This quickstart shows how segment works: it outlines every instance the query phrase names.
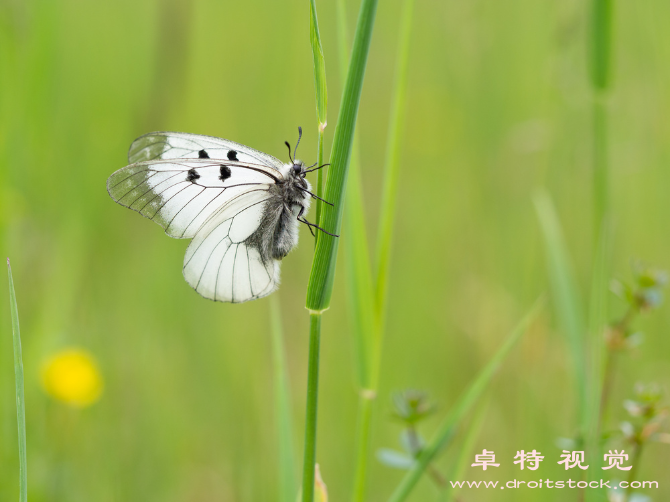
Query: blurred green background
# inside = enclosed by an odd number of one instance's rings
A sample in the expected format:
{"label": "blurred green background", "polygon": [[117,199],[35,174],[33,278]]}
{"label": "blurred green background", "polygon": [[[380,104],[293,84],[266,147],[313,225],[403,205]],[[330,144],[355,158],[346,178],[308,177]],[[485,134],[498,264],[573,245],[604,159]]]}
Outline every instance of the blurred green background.
{"label": "blurred green background", "polygon": [[[93,2],[77,0],[1,0],[0,5],[0,250],[12,259],[23,333],[28,429],[29,499],[35,502],[191,501],[274,501],[277,479],[268,298],[239,306],[204,301],[184,282],[180,270],[187,241],[170,240],[158,226],[113,203],[105,191],[106,177],[126,163],[126,150],[135,137],[152,130],[177,130],[229,138],[286,159],[284,140],[295,141],[298,124],[305,130],[299,155],[311,164],[316,158],[316,126],[308,2],[182,0]],[[587,299],[591,257],[591,109],[586,65],[587,11],[583,1],[417,1],[411,47],[400,195],[380,393],[373,429],[373,448],[396,445],[400,427],[390,420],[390,392],[411,386],[429,391],[440,407],[423,429],[428,434],[534,299],[547,289],[544,253],[531,195],[545,186],[556,202],[583,294]],[[662,0],[616,2],[613,88],[609,102],[614,235],[612,268],[616,277],[629,280],[631,258],[668,268],[670,188],[670,65],[669,4]],[[494,450],[502,467],[492,472],[468,468],[466,479],[567,479],[555,439],[575,434],[573,371],[564,340],[548,308],[494,379],[492,398],[476,448]],[[333,304],[323,323],[318,459],[333,501],[348,499],[352,488],[356,395],[351,331],[346,312],[344,263],[341,259]],[[376,229],[401,2],[380,1],[357,128],[370,229]],[[303,227],[301,247],[284,261],[281,297],[298,451],[302,442],[308,318],[303,301],[313,253],[311,235]],[[99,360],[105,382],[105,393],[95,406],[78,411],[48,398],[41,389],[39,371],[44,358],[67,346],[84,347]],[[670,383],[670,308],[664,308],[636,324],[647,334],[646,344],[622,363],[613,398],[612,427],[625,417],[620,402],[631,395],[635,381]],[[1,288],[0,299],[0,500],[13,500],[18,495],[18,463],[11,332],[6,286]],[[330,96],[326,154],[337,116],[342,77],[338,72],[335,2],[318,2]],[[485,491],[463,491],[463,501],[576,501],[576,491]],[[649,446],[638,478],[660,481],[653,500],[668,500],[669,445]],[[403,474],[371,459],[369,501],[385,501]],[[538,474],[520,473],[511,460],[520,449],[541,451],[546,458]],[[435,500],[435,488],[424,478],[411,500]],[[609,317],[620,317],[625,305],[613,298]],[[448,451],[437,464],[445,473],[454,457]],[[351,4],[349,33],[353,32],[357,5]]]}

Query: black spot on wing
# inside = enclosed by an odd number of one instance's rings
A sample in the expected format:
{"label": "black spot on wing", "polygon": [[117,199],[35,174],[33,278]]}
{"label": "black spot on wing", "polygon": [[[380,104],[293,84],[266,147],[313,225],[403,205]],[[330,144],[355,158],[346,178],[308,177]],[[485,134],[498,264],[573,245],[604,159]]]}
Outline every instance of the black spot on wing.
{"label": "black spot on wing", "polygon": [[231,174],[231,170],[228,166],[224,165],[220,165],[220,174],[219,178],[221,181],[225,181],[227,179],[231,177],[232,173]]}
{"label": "black spot on wing", "polygon": [[198,152],[199,158],[210,158],[206,151],[203,149]]}
{"label": "black spot on wing", "polygon": [[237,154],[238,153],[234,150],[229,150],[227,154],[227,157],[229,160],[238,161]]}
{"label": "black spot on wing", "polygon": [[188,172],[186,180],[190,182],[196,182],[194,181],[200,178],[200,175],[196,172],[195,168],[193,168],[188,171]]}

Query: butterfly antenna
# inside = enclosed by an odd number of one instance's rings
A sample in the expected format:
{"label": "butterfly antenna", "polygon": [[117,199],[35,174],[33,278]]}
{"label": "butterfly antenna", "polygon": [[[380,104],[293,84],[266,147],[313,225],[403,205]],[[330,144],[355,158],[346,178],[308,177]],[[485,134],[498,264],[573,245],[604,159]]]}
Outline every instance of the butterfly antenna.
{"label": "butterfly antenna", "polygon": [[302,133],[302,129],[299,125],[298,129],[299,131],[299,137],[294,150],[294,159],[296,158],[297,154],[297,150],[301,139]]}
{"label": "butterfly antenna", "polygon": [[292,164],[294,163],[293,159],[291,155],[291,149],[290,145],[288,141],[285,141],[285,145],[287,146],[289,153],[289,159],[290,159]]}

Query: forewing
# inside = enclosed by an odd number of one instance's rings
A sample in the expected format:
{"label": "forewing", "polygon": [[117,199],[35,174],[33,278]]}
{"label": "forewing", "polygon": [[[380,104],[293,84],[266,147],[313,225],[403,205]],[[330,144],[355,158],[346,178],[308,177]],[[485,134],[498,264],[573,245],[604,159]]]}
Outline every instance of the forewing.
{"label": "forewing", "polygon": [[137,138],[132,144],[129,151],[129,162],[134,163],[160,159],[203,158],[204,154],[211,159],[234,160],[246,163],[262,165],[280,171],[283,163],[274,157],[244,145],[231,141],[214,137],[194,134],[173,132],[153,132]]}
{"label": "forewing", "polygon": [[230,202],[208,220],[195,235],[186,252],[183,271],[186,281],[203,297],[217,301],[239,303],[263,297],[274,291],[278,285],[279,271],[279,262],[270,258],[263,260],[258,250],[250,244],[249,238],[258,228],[263,218],[270,195],[266,191],[256,190],[239,196]]}
{"label": "forewing", "polygon": [[189,159],[181,161],[162,160],[142,162],[130,165],[113,173],[107,181],[107,188],[110,195],[116,202],[138,212],[162,226],[168,235],[177,238],[192,238],[205,221],[229,202],[246,193],[260,189],[265,191],[277,181],[275,169],[254,164],[214,161],[210,159]]}

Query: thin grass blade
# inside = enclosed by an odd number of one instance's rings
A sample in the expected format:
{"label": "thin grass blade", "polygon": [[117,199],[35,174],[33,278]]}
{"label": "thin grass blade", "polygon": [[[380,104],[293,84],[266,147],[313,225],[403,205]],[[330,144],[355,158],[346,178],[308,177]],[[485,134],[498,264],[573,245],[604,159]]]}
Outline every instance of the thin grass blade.
{"label": "thin grass blade", "polygon": [[[316,8],[315,0],[310,0],[310,39],[313,56],[315,87],[317,117],[318,123],[318,142],[317,165],[323,165],[324,132],[327,124],[327,89],[325,63],[321,41]],[[323,199],[323,172],[320,168],[317,173],[316,195]],[[320,221],[322,206],[322,200],[316,199],[316,224],[319,225]]]}
{"label": "thin grass blade", "polygon": [[[479,405],[466,434],[461,448],[456,457],[456,461],[447,482],[462,479],[473,458],[472,454],[486,417],[486,412],[489,406],[488,399],[487,399]],[[455,501],[457,496],[460,491],[460,487],[453,488],[451,484],[447,484],[447,486],[443,491],[440,500],[443,502],[448,502]]]}
{"label": "thin grass blade", "polygon": [[273,356],[273,368],[275,388],[275,409],[276,427],[278,438],[279,464],[278,468],[279,478],[279,502],[294,502],[297,494],[296,465],[292,424],[291,404],[287,366],[285,356],[285,349],[280,306],[278,295],[271,295],[270,300],[272,344]]}
{"label": "thin grass blade", "polygon": [[583,435],[587,419],[587,409],[586,394],[587,382],[586,359],[586,332],[584,320],[581,308],[581,301],[565,241],[561,229],[560,223],[552,202],[547,192],[541,191],[535,195],[534,200],[541,229],[544,237],[550,283],[556,313],[561,330],[565,335],[571,351],[574,367],[576,392],[578,397],[578,414]]}
{"label": "thin grass blade", "polygon": [[[337,125],[334,136],[330,164],[325,189],[324,198],[335,205],[323,207],[321,223],[324,229],[331,233],[339,234],[343,215],[344,194],[347,180],[355,128],[363,83],[376,12],[377,0],[362,0],[355,37]],[[319,312],[329,308],[332,292],[339,238],[323,234],[318,239],[308,288],[306,307],[311,311]]]}
{"label": "thin grass blade", "polygon": [[376,385],[376,378],[374,368],[375,355],[378,351],[377,334],[373,285],[364,215],[362,189],[358,164],[352,159],[348,184],[345,213],[346,223],[346,233],[343,237],[346,261],[348,294],[348,305],[352,316],[359,384],[361,389],[374,389]]}
{"label": "thin grass blade", "polygon": [[[475,413],[467,432],[460,450],[458,454],[448,481],[458,480],[463,479],[466,469],[471,466],[472,453],[482,428],[488,407],[488,400],[484,400],[479,406]],[[459,488],[452,488],[452,485],[448,484],[439,499],[444,502],[450,502],[455,499],[460,490]]]}
{"label": "thin grass blade", "polygon": [[591,5],[591,27],[590,62],[591,78],[592,84],[596,89],[603,90],[607,88],[609,83],[611,60],[611,40],[613,8],[613,0],[592,0]]}
{"label": "thin grass blade", "polygon": [[367,471],[370,455],[370,432],[373,403],[376,396],[380,348],[380,338],[379,327],[376,321],[373,284],[364,219],[362,190],[359,170],[357,162],[352,162],[351,171],[348,183],[345,234],[344,239],[347,268],[348,298],[350,311],[352,315],[354,336],[356,345],[355,358],[357,363],[359,384],[359,398],[356,437],[356,460],[353,502],[363,502],[366,497]]}
{"label": "thin grass blade", "polygon": [[[593,461],[588,472],[589,482],[598,480],[601,471],[602,459],[601,426],[600,419],[602,415],[600,407],[601,403],[602,388],[604,384],[605,339],[604,335],[607,323],[607,303],[609,291],[608,284],[610,265],[610,230],[608,225],[604,224],[597,240],[593,266],[589,314],[589,329],[588,338],[590,358],[590,368],[587,401],[588,406],[585,413],[585,452]],[[590,490],[585,494],[585,502],[600,502],[606,500],[606,489],[600,489]]]}
{"label": "thin grass blade", "polygon": [[17,417],[19,448],[20,485],[19,502],[27,502],[27,464],[26,441],[25,407],[24,388],[24,375],[19,320],[18,310],[13,279],[9,257],[7,261],[9,285],[10,304],[13,334],[13,343],[15,378],[15,383],[17,410]]}
{"label": "thin grass blade", "polygon": [[403,7],[396,66],[396,71],[387,142],[387,148],[383,184],[383,190],[379,230],[376,249],[377,264],[376,277],[376,302],[379,321],[383,326],[386,315],[387,294],[393,231],[396,212],[402,132],[404,124],[410,41],[411,34],[414,0],[406,0]]}
{"label": "thin grass blade", "polygon": [[[347,277],[349,312],[351,312],[355,347],[354,356],[356,363],[359,393],[356,434],[356,454],[352,501],[361,502],[366,498],[367,472],[370,455],[370,430],[373,405],[376,395],[376,374],[374,361],[379,359],[374,355],[379,352],[375,340],[379,339],[375,311],[372,272],[364,214],[364,200],[356,135],[355,133],[350,164],[350,172],[346,197],[344,236]],[[340,67],[342,76],[346,76],[349,56],[345,0],[337,0],[337,17]]]}
{"label": "thin grass blade", "polygon": [[437,432],[419,456],[413,468],[405,475],[400,484],[391,496],[388,502],[400,502],[406,500],[426,469],[436,456],[442,450],[449,444],[455,433],[458,425],[465,415],[477,402],[487,387],[493,375],[507,356],[512,348],[525,332],[540,310],[542,302],[538,301],[512,331],[497,352],[481,371],[459,399],[442,423]]}

